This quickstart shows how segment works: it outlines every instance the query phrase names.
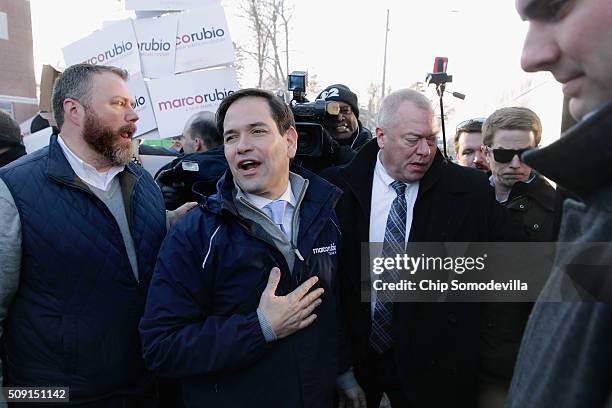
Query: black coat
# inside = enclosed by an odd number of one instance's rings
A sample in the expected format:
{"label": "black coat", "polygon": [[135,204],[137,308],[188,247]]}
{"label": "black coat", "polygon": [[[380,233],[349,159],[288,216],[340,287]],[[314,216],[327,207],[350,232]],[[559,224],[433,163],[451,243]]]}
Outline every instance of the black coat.
{"label": "black coat", "polygon": [[221,145],[206,151],[192,153],[181,156],[159,169],[155,176],[155,180],[161,188],[167,210],[172,210],[189,201],[198,201],[201,196],[213,195],[216,191],[216,184],[228,168],[228,164],[224,154],[224,147]]}
{"label": "black coat", "polygon": [[[394,351],[399,376],[407,395],[415,407],[435,407],[439,406],[470,407],[475,405],[478,371],[479,321],[480,306],[475,303],[395,303],[393,318]],[[420,182],[409,239],[414,242],[459,242],[501,240],[496,231],[505,231],[507,219],[505,210],[497,203],[484,173],[447,162],[438,150],[432,165]],[[372,371],[368,365],[368,347],[371,328],[370,304],[360,300],[360,244],[369,241],[369,223],[372,185],[378,147],[374,139],[362,149],[351,163],[344,167],[331,169],[323,174],[344,191],[336,209],[343,238],[339,261],[339,272],[343,302],[349,326],[353,352],[355,373],[361,385],[367,384]]]}
{"label": "black coat", "polygon": [[555,223],[555,197],[556,191],[544,178],[536,174],[535,178],[529,183],[517,182],[512,188],[506,205],[511,216],[517,219],[524,229],[529,241],[542,242],[552,242],[556,240],[558,233],[558,229]]}

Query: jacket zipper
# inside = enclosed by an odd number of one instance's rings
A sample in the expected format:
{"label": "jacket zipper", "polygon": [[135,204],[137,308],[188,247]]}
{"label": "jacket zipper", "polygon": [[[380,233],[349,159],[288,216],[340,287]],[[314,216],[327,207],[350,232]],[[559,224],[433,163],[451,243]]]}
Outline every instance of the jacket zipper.
{"label": "jacket zipper", "polygon": [[[275,223],[271,220],[269,216],[259,209],[253,205],[247,200],[244,199],[244,197],[240,197],[239,199],[241,203],[253,210],[254,210],[261,214],[273,224]],[[286,236],[284,240],[290,244],[293,251],[300,261],[304,261],[304,258],[297,247],[294,244],[293,240],[289,240]],[[296,234],[295,233],[295,228],[292,228],[292,235]],[[256,238],[260,239],[259,237]],[[298,203],[299,205],[299,200]]]}

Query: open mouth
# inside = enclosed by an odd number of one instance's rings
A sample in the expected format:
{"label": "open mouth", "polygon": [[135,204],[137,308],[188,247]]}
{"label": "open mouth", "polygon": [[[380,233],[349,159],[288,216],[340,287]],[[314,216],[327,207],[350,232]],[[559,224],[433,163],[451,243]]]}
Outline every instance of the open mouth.
{"label": "open mouth", "polygon": [[250,160],[243,160],[239,162],[237,166],[239,170],[240,170],[244,173],[248,174],[253,172],[262,164],[256,160],[252,160],[248,159]]}
{"label": "open mouth", "polygon": [[131,140],[136,130],[135,126],[125,126],[121,128],[120,127],[119,132],[118,132],[121,138],[127,139]]}
{"label": "open mouth", "polygon": [[336,131],[339,132],[348,132],[349,130],[349,129],[346,124],[338,124],[340,125],[336,125]]}

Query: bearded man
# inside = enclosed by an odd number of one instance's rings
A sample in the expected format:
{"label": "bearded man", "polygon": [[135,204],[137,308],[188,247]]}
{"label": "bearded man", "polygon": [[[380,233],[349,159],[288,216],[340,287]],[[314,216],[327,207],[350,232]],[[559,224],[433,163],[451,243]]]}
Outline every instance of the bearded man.
{"label": "bearded man", "polygon": [[131,140],[136,130],[137,114],[133,111],[134,99],[126,84],[127,72],[114,67],[79,64],[66,69],[54,85],[53,108],[60,134],[51,138],[50,145],[1,168],[0,176],[0,335],[4,328],[3,347],[6,360],[4,386],[26,387],[55,386],[69,387],[70,401],[82,407],[134,407],[155,406],[155,379],[146,370],[141,357],[138,328],[153,267],[168,224],[193,205],[187,205],[166,215],[162,195],[151,176],[132,162]]}

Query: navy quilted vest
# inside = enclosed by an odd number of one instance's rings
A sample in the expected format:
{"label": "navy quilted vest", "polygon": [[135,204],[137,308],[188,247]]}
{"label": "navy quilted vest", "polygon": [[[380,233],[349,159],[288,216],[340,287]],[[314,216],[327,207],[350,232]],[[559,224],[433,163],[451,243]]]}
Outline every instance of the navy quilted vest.
{"label": "navy quilted vest", "polygon": [[139,281],[134,278],[119,227],[109,210],[76,176],[63,154],[55,136],[50,145],[1,170],[0,175],[11,191],[19,212],[23,234],[21,275],[18,292],[10,308],[5,330],[7,385],[20,386],[69,386],[71,401],[95,400],[119,393],[141,394],[148,392],[152,381],[143,364],[138,333],[138,323],[143,313],[146,293],[159,248],[166,232],[164,204],[160,191],[149,174],[132,163],[119,175],[136,252],[140,274]]}

